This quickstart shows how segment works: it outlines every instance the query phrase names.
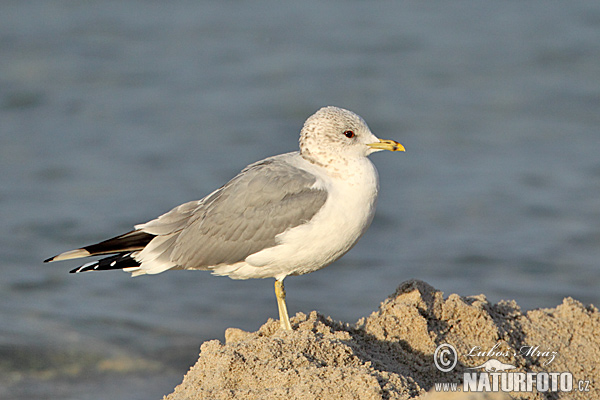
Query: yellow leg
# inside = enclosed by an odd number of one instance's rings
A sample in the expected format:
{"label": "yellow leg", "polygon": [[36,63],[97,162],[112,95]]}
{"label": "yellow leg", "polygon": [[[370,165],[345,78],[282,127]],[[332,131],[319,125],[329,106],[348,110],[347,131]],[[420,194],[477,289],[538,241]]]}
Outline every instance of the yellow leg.
{"label": "yellow leg", "polygon": [[290,323],[286,305],[285,300],[286,295],[283,283],[283,280],[275,280],[275,292],[278,306],[280,323],[281,328],[285,330],[293,330]]}

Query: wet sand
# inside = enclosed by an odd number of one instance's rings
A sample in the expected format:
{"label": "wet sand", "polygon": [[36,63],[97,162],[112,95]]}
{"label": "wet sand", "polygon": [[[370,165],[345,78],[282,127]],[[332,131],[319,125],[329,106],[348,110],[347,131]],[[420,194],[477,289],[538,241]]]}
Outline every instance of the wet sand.
{"label": "wet sand", "polygon": [[[538,392],[534,381],[532,392],[514,390],[508,394],[524,399],[568,398],[573,399],[600,398],[598,383],[600,375],[600,315],[596,307],[584,305],[571,298],[566,298],[557,307],[523,312],[513,300],[491,304],[484,295],[464,297],[453,294],[445,298],[442,292],[421,281],[411,280],[404,283],[380,305],[379,310],[353,324],[333,320],[314,311],[307,315],[299,312],[292,320],[293,332],[279,330],[279,322],[271,319],[256,332],[246,332],[232,327],[225,332],[226,344],[213,340],[202,344],[198,361],[166,400],[201,399],[259,399],[278,398],[301,399],[408,399],[415,398],[448,399],[507,399],[500,389],[500,393],[436,393],[436,383],[457,383],[462,390],[465,373],[480,377],[476,384],[486,386],[480,380],[488,365],[488,378],[504,364],[507,376],[515,372],[530,373],[547,373],[548,385],[555,379],[560,390],[562,372],[572,373],[572,389],[567,392]],[[458,356],[456,366],[448,373],[437,368],[434,359],[436,348],[443,343],[452,344]],[[452,359],[449,355],[438,364],[443,368],[450,366]],[[522,389],[527,387],[513,383],[513,388]]]}

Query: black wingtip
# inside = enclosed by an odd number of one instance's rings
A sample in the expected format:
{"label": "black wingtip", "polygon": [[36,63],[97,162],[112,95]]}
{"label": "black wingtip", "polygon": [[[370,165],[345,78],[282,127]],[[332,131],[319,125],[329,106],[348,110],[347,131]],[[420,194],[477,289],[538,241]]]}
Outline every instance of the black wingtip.
{"label": "black wingtip", "polygon": [[70,271],[70,273],[79,273],[92,271],[113,270],[117,270],[140,267],[140,264],[135,259],[131,257],[132,253],[121,253],[99,260],[90,262],[83,265]]}
{"label": "black wingtip", "polygon": [[44,260],[43,262],[46,263],[50,262],[56,257],[54,256],[49,258]]}

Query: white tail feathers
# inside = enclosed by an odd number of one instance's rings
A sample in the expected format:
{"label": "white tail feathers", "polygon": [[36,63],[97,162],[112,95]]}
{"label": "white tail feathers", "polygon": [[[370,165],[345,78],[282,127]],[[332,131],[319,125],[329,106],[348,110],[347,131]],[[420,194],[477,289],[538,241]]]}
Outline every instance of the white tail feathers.
{"label": "white tail feathers", "polygon": [[91,255],[88,251],[82,248],[83,249],[77,249],[65,252],[58,255],[50,258],[44,261],[45,262],[50,262],[66,260],[87,257]]}

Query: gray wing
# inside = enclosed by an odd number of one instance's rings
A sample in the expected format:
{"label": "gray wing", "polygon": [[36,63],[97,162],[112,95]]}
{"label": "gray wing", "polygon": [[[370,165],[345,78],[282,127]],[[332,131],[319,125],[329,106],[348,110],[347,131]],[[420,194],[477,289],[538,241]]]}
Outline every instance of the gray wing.
{"label": "gray wing", "polygon": [[302,224],[308,221],[320,210],[327,198],[327,192],[321,189],[311,188],[317,179],[309,173],[293,166],[286,162],[285,157],[275,156],[249,166],[225,185],[202,200],[183,204],[157,219],[138,227],[147,233],[158,235],[150,245],[154,245],[157,259],[168,260],[179,268],[205,269],[220,264],[232,264],[243,260],[248,256],[261,250],[276,245],[276,236],[288,229]]}

